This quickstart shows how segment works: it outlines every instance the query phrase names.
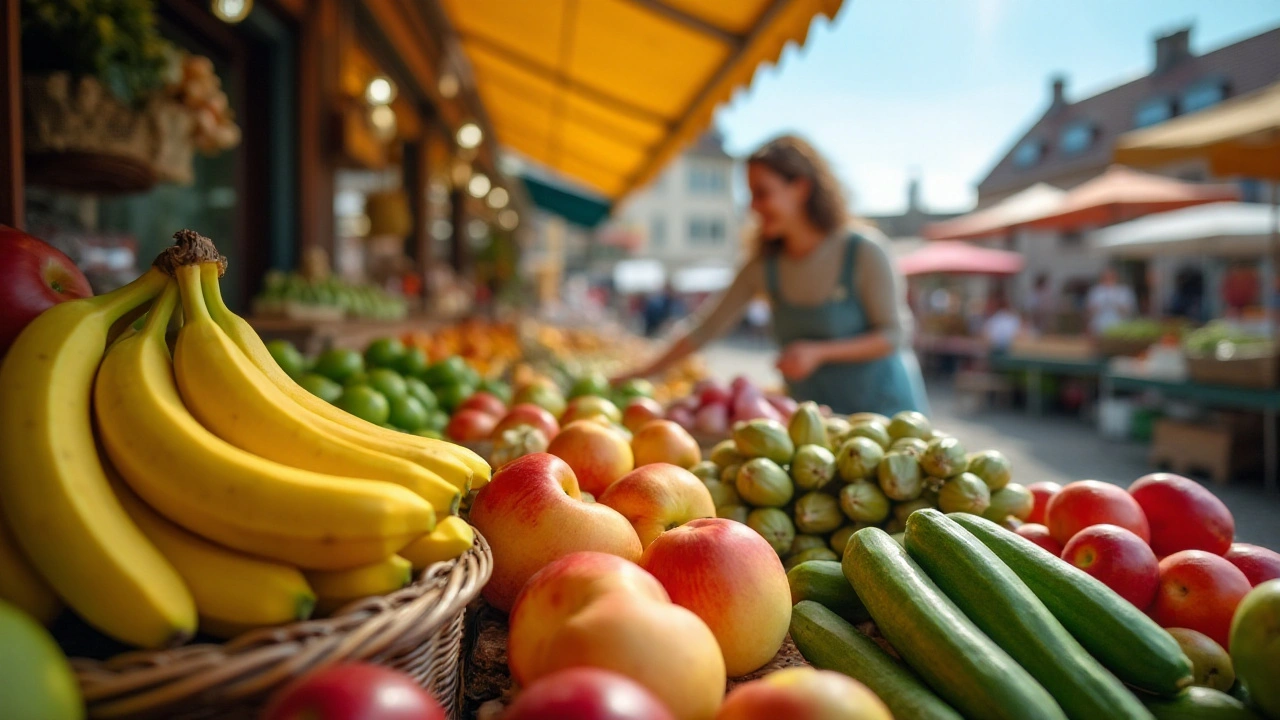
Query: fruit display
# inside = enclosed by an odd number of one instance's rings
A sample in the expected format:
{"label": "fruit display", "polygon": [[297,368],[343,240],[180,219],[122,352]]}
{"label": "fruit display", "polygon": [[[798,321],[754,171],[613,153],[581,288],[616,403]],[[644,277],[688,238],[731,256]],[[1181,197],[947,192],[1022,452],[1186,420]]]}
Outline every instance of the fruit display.
{"label": "fruit display", "polygon": [[736,423],[762,418],[786,423],[795,409],[796,402],[785,395],[766,393],[745,377],[737,377],[727,387],[712,380],[705,380],[694,384],[689,394],[669,404],[666,411],[666,417],[699,436],[716,438],[725,437]]}
{"label": "fruit display", "polygon": [[376,320],[397,320],[405,317],[409,308],[403,296],[396,295],[374,285],[352,283],[333,276],[317,279],[309,278],[300,273],[285,273],[273,271],[266,275],[262,291],[252,300],[255,314],[264,316],[281,315],[300,318],[329,317],[336,319],[345,317]]}

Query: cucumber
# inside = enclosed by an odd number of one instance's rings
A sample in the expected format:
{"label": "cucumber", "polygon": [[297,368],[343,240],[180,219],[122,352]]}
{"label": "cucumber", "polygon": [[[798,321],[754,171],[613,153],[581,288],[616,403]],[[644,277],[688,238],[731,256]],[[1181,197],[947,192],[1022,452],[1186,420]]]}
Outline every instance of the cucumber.
{"label": "cucumber", "polygon": [[1111,720],[1152,719],[1142,703],[1099,663],[1065,629],[1035,595],[997,556],[964,528],[937,510],[925,509],[913,513],[907,521],[906,546],[909,555],[976,626],[1002,648],[1051,693],[1071,720]]}
{"label": "cucumber", "polygon": [[1174,698],[1167,698],[1151,695],[1143,695],[1143,701],[1157,720],[1261,720],[1260,716],[1239,700],[1227,694],[1210,688],[1200,687],[1190,687]]}
{"label": "cucumber", "polygon": [[862,634],[851,624],[826,607],[814,601],[804,600],[793,607],[790,629],[791,637],[805,659],[816,668],[840,672],[864,684],[884,701],[895,718],[919,720],[962,720],[961,716],[932,692],[917,675],[897,662],[873,641]]}
{"label": "cucumber", "polygon": [[880,631],[904,660],[949,704],[968,718],[987,720],[1066,720],[1054,698],[1003,650],[990,640],[941,592],[897,542],[879,528],[866,528],[852,535],[843,560],[843,571],[878,625]]}
{"label": "cucumber", "polygon": [[1084,648],[1123,682],[1140,690],[1159,695],[1173,696],[1192,683],[1192,666],[1176,641],[1144,613],[1112,591],[1101,582],[1022,537],[980,517],[957,513],[950,516],[989,548],[1019,577]]}
{"label": "cucumber", "polygon": [[850,623],[860,623],[870,620],[870,615],[845,576],[838,561],[814,560],[803,562],[791,569],[787,574],[793,605],[806,600],[814,601],[822,605]]}

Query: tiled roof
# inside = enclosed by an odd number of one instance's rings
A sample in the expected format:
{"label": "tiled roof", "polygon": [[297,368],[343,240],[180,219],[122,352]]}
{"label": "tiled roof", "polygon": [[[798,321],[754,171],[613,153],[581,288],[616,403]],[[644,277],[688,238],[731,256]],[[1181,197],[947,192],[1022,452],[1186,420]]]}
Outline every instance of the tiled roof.
{"label": "tiled roof", "polygon": [[[1160,97],[1175,97],[1199,81],[1225,79],[1228,97],[1253,91],[1280,80],[1280,26],[1266,32],[1204,54],[1186,57],[1169,67],[1086,98],[1049,108],[1030,130],[1016,141],[977,187],[980,195],[1009,192],[1039,182],[1051,182],[1058,177],[1106,167],[1111,161],[1114,145],[1119,135],[1135,128],[1134,114],[1143,102]],[[1092,123],[1095,129],[1094,141],[1085,151],[1069,155],[1059,148],[1061,132],[1077,120]],[[1026,140],[1038,140],[1045,144],[1043,154],[1037,164],[1024,168],[1016,167],[1013,154]]]}

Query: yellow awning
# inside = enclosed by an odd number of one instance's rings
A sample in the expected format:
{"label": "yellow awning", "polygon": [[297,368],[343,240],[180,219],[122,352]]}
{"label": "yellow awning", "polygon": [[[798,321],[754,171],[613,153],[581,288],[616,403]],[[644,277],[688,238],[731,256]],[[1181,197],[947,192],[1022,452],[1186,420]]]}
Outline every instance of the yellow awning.
{"label": "yellow awning", "polygon": [[751,79],[759,64],[775,61],[788,42],[803,42],[815,15],[835,16],[843,0],[442,0],[471,66],[477,89],[499,143],[588,184],[612,199],[642,185],[709,124],[714,108]]}
{"label": "yellow awning", "polygon": [[1241,176],[1280,181],[1280,82],[1261,90],[1229,100],[1215,107],[1169,121],[1153,127],[1129,132],[1120,138],[1115,151],[1116,162],[1130,165],[1155,166],[1198,158],[1207,159],[1214,174],[1220,176]]}

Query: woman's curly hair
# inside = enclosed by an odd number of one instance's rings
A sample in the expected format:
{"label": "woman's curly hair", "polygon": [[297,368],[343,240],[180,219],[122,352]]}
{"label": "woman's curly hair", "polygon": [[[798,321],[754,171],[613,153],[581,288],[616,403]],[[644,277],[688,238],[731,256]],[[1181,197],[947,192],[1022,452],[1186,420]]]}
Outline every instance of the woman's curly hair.
{"label": "woman's curly hair", "polygon": [[[805,208],[806,215],[813,225],[827,233],[833,233],[849,224],[850,218],[846,209],[846,199],[842,188],[825,159],[806,140],[794,135],[782,135],[766,143],[747,158],[747,165],[757,164],[782,177],[789,182],[801,179],[809,180],[811,189]],[[762,245],[774,245],[780,238],[760,238]]]}

